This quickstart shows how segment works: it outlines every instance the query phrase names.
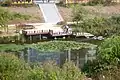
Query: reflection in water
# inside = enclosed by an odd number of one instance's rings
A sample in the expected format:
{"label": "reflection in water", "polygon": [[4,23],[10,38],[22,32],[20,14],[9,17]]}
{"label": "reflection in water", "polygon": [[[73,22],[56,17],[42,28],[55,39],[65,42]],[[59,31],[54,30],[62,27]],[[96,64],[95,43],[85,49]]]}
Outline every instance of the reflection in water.
{"label": "reflection in water", "polygon": [[26,48],[22,53],[21,51],[20,58],[21,58],[25,60],[25,61],[29,63],[30,62],[34,62],[32,63],[37,62],[44,63],[46,61],[54,61],[57,63],[55,64],[62,65],[63,65],[67,59],[69,62],[69,60],[74,62],[78,67],[82,67],[83,66],[86,61],[87,63],[87,60],[90,60],[95,59],[96,47],[97,46],[93,46],[93,47],[90,48],[92,49],[87,49],[83,48],[85,49],[75,50],[70,50],[70,49],[66,51],[58,52],[42,52],[41,50],[41,52],[31,48]]}

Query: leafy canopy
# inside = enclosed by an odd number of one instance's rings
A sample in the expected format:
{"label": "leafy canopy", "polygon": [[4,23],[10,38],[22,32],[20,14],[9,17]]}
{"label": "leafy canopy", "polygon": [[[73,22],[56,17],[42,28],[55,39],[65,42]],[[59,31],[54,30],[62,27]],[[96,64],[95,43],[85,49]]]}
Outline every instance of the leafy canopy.
{"label": "leafy canopy", "polygon": [[66,63],[61,67],[63,68],[58,67],[55,63],[50,62],[44,63],[44,64],[40,66],[41,65],[33,65],[33,67],[32,67],[24,62],[25,61],[22,61],[13,55],[6,53],[0,53],[0,78],[3,80],[84,80],[85,76],[85,75],[81,73],[81,72],[73,63],[69,62],[70,63]]}
{"label": "leafy canopy", "polygon": [[98,55],[100,58],[101,59],[105,62],[109,63],[110,64],[115,64],[120,63],[120,37],[118,36],[113,36],[113,37],[106,39],[101,45],[98,50]]}
{"label": "leafy canopy", "polygon": [[43,42],[36,44],[35,43],[32,47],[38,50],[43,51],[61,51],[71,49],[76,49],[89,48],[92,46],[94,46],[94,45],[87,43],[83,43],[72,41],[50,41],[48,42]]}

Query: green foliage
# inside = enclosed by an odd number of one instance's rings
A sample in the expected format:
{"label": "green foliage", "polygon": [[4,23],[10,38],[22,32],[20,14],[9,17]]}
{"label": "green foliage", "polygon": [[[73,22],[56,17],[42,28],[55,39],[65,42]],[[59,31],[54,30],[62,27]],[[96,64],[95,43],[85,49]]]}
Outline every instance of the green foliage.
{"label": "green foliage", "polygon": [[79,71],[79,67],[78,69],[72,62],[65,63],[62,68],[60,68],[55,64],[52,62],[48,62],[44,64],[40,67],[38,67],[32,70],[32,72],[29,77],[29,80],[84,80],[85,77],[84,74],[82,74],[80,70]]}
{"label": "green foliage", "polygon": [[112,0],[90,0],[87,4],[92,6],[101,4],[106,5],[110,5],[112,2]]}
{"label": "green foliage", "polygon": [[18,19],[29,20],[29,19],[31,16],[18,13],[14,12],[13,14],[12,12],[13,16],[12,18],[14,19]]}
{"label": "green foliage", "polygon": [[120,67],[120,37],[118,36],[113,36],[109,38],[104,41],[98,48],[97,54],[97,58],[94,60],[86,63],[83,69],[83,70],[87,75],[92,77],[96,79],[94,80],[119,80],[120,78],[119,76],[120,72],[119,65]]}
{"label": "green foliage", "polygon": [[119,77],[120,73],[120,68],[119,68],[115,66],[114,67],[108,70],[105,70],[98,74],[98,79],[96,79],[96,80],[100,79],[98,80],[120,80],[120,75]]}
{"label": "green foliage", "polygon": [[98,53],[98,57],[99,55],[100,59],[105,60],[103,61],[109,64],[115,64],[115,65],[119,63],[120,63],[120,37],[118,36],[113,37],[115,36],[112,37],[107,39],[100,45],[102,46],[99,46]]}
{"label": "green foliage", "polygon": [[109,65],[105,63],[101,60],[93,60],[95,61],[87,62],[83,70],[87,75],[88,76],[92,78],[94,80],[120,80],[119,74],[120,76],[120,70],[117,66]]}
{"label": "green foliage", "polygon": [[33,45],[33,49],[34,48],[41,51],[60,51],[63,50],[61,51],[71,49],[76,49],[89,48],[94,45],[87,43],[83,43],[72,41],[50,41],[48,42],[43,42],[36,44]]}
{"label": "green foliage", "polygon": [[92,0],[87,3],[87,4],[92,6],[100,4],[104,4],[105,2],[105,0]]}
{"label": "green foliage", "polygon": [[40,66],[35,66],[31,68],[29,65],[25,65],[27,64],[17,58],[13,55],[8,54],[4,53],[5,54],[0,54],[0,78],[3,80],[84,80],[85,76],[81,72],[73,63],[69,62],[70,63],[65,63],[62,68],[58,67],[56,64],[49,62],[50,63],[46,63]]}
{"label": "green foliage", "polygon": [[73,5],[73,21],[76,21],[78,24],[78,22],[83,20],[83,18],[87,12],[84,8],[79,5],[75,5],[74,7]]}
{"label": "green foliage", "polygon": [[1,44],[0,47],[0,51],[3,52],[18,52],[24,49],[27,45],[22,45],[18,44],[20,45],[14,44]]}
{"label": "green foliage", "polygon": [[119,25],[120,24],[119,19],[120,21],[120,14],[116,15],[118,14],[111,16],[110,21],[111,19],[112,24],[115,23],[113,24],[118,24]]}
{"label": "green foliage", "polygon": [[0,44],[9,44],[10,43],[21,44],[25,42],[24,36],[22,35],[17,35],[13,36],[6,36],[0,37]]}
{"label": "green foliage", "polygon": [[23,61],[21,61],[16,57],[13,55],[4,53],[2,54],[1,52],[0,57],[0,79],[3,80],[17,80],[15,79],[19,80],[23,80],[24,79],[25,80],[26,74],[24,74],[24,72],[26,69],[25,70],[26,67]]}
{"label": "green foliage", "polygon": [[7,26],[7,23],[12,20],[19,20],[17,19],[24,20],[29,20],[29,19],[31,16],[18,13],[14,12],[9,12],[9,10],[6,10],[0,7],[0,26],[4,28],[8,27]]}
{"label": "green foliage", "polygon": [[30,47],[36,49],[40,51],[45,51],[43,52],[48,51],[62,51],[60,50],[64,51],[62,50],[75,49],[90,48],[91,46],[95,46],[94,45],[87,43],[83,43],[72,41],[50,41],[48,42],[43,42],[36,44],[1,44],[0,47],[0,51],[15,52],[19,52],[19,51],[24,49],[26,47]]}
{"label": "green foliage", "polygon": [[85,76],[83,76],[83,75],[79,69],[80,68],[78,68],[73,64],[75,63],[70,62],[66,63],[65,63],[62,68],[62,72],[60,72],[64,74],[62,76],[66,78],[62,80],[81,80],[85,78]]}
{"label": "green foliage", "polygon": [[118,35],[120,33],[119,30],[120,30],[119,23],[119,18],[120,16],[118,15],[114,16],[112,16],[108,18],[98,17],[96,17],[92,19],[86,19],[84,20],[80,23],[74,27],[74,31],[75,30],[83,32],[87,32],[91,33],[95,35],[110,36],[116,34]]}
{"label": "green foliage", "polygon": [[[92,19],[84,20],[81,24],[80,22],[79,27],[83,28],[82,29],[82,31],[91,33],[97,35],[101,35],[102,34],[103,35],[105,30],[108,29],[107,26],[103,25],[105,24],[105,19],[103,18],[96,17]],[[109,28],[111,28],[110,26]]]}
{"label": "green foliage", "polygon": [[[120,21],[119,23],[120,17],[120,15],[113,15],[109,17],[105,18],[103,17],[99,17],[97,16],[92,18],[88,18],[91,16],[87,13],[89,12],[87,11],[79,5],[75,5],[74,7],[73,5],[73,14],[72,18],[73,16],[73,21],[77,22],[77,23],[73,28],[74,31],[77,32],[88,32],[93,34],[97,36],[110,36],[114,34],[117,34],[117,36],[120,32],[119,33],[120,27],[119,28]],[[96,0],[98,1],[100,0]]]}
{"label": "green foliage", "polygon": [[2,27],[6,27],[6,24],[10,18],[9,12],[8,11],[1,8],[0,9],[0,26]]}
{"label": "green foliage", "polygon": [[88,61],[87,64],[86,62],[82,70],[85,74],[86,72],[86,75],[90,77],[94,77],[98,76],[99,73],[105,70],[108,70],[110,67],[105,63],[101,60],[97,59],[96,59],[92,61]]}

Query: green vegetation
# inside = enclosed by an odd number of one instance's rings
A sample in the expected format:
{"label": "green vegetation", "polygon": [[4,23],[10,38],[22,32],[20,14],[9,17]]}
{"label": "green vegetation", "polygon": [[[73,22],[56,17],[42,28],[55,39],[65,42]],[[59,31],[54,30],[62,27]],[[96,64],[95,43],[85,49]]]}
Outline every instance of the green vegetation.
{"label": "green vegetation", "polygon": [[89,48],[92,46],[94,46],[94,45],[87,43],[83,43],[72,41],[51,41],[49,42],[43,42],[36,44],[33,45],[33,49],[34,48],[41,51],[61,51],[71,49],[76,49]]}
{"label": "green vegetation", "polygon": [[24,44],[26,42],[23,35],[18,34],[14,36],[6,36],[0,37],[0,44],[13,44],[11,43],[20,44]]}
{"label": "green vegetation", "polygon": [[3,53],[3,55],[1,52],[0,57],[0,78],[3,80],[17,80],[15,79],[20,80],[25,80],[27,73],[26,75],[27,71],[27,67],[24,62],[20,60],[16,57],[14,55],[8,54]]}
{"label": "green vegetation", "polygon": [[103,61],[109,64],[115,64],[115,65],[120,63],[120,37],[118,36],[113,36],[113,37],[106,39],[101,45],[98,50],[98,56],[101,58],[99,59],[105,60]]}
{"label": "green vegetation", "polygon": [[[107,37],[111,36],[113,37],[111,37],[107,39],[97,48],[96,59],[92,61],[88,61],[84,66],[82,69],[82,73],[79,68],[75,66],[72,62],[66,62],[63,66],[59,67],[54,63],[50,62],[44,63],[45,64],[41,65],[38,63],[34,65],[35,64],[28,64],[9,53],[20,53],[20,51],[26,48],[32,48],[36,49],[40,51],[49,52],[57,51],[59,52],[70,49],[77,49],[90,48],[95,45],[93,45],[88,43],[77,42],[73,41],[54,41],[44,42],[40,42],[36,44],[24,44],[19,36],[8,37],[4,37],[0,38],[0,43],[10,43],[8,44],[0,44],[0,79],[3,80],[85,80],[85,74],[95,80],[120,80],[120,76],[119,78],[120,72],[120,45],[120,37],[118,36],[113,36],[111,35],[119,35],[120,33],[120,15],[113,15],[108,17],[100,16],[94,16],[90,17],[89,14],[91,12],[89,12],[80,6],[78,6],[80,5],[74,6],[73,11],[74,16],[73,17],[73,21],[78,22],[72,28],[77,32],[88,32],[98,36],[100,35]],[[12,20],[28,20],[31,16],[18,13],[10,12],[1,8],[0,9],[0,24],[1,28],[7,29],[7,23]],[[88,3],[89,5],[106,4],[110,4],[112,0],[93,0]],[[12,5],[8,2],[12,0],[5,0],[7,1],[5,2],[9,4],[8,6]],[[16,43],[17,44],[12,44],[12,43]]]}
{"label": "green vegetation", "polygon": [[82,74],[80,70],[72,63],[70,62],[66,63],[61,67],[63,68],[59,68],[56,64],[52,63],[48,62],[50,63],[46,63],[40,66],[38,65],[39,66],[35,65],[37,66],[31,66],[27,64],[23,61],[20,60],[13,55],[4,53],[2,54],[1,52],[0,57],[0,78],[3,80],[84,80],[85,78],[84,74]]}
{"label": "green vegetation", "polygon": [[83,70],[86,74],[87,72],[87,75],[92,77],[96,79],[97,80],[118,80],[120,79],[119,75],[120,71],[119,65],[120,67],[120,52],[119,54],[120,48],[120,37],[118,36],[114,36],[112,37],[107,39],[98,47],[97,56],[96,60],[87,62]]}
{"label": "green vegetation", "polygon": [[17,44],[19,45],[15,44],[1,44],[0,47],[0,51],[3,52],[18,52],[22,50],[26,47],[28,47],[28,45],[23,45]]}
{"label": "green vegetation", "polygon": [[[120,59],[119,55],[120,37],[118,36],[114,36],[112,37],[107,39],[98,47],[97,52],[97,57],[96,59],[92,61],[88,61],[85,65],[82,70],[88,76],[96,80],[118,80],[120,79],[119,74]],[[37,80],[57,80],[81,80],[85,77],[84,76],[78,68],[75,67],[73,63],[71,64],[65,63],[62,68],[60,68],[54,64],[52,62],[52,66],[50,63],[43,64],[45,65],[37,66],[31,65],[31,67],[27,65],[25,64],[27,63],[22,62],[25,67],[23,70],[24,73],[20,73],[23,79],[21,80],[26,80],[30,79]],[[20,49],[22,50],[25,46],[28,47],[32,47],[41,51],[51,51],[55,50],[62,51],[66,49],[75,49],[88,48],[92,46],[91,44],[81,43],[76,42],[72,41],[52,41],[48,42],[42,42],[37,44],[29,45],[20,45],[15,46],[15,44],[12,45],[10,46],[6,44],[5,46],[5,44],[1,46],[0,45],[0,49],[9,52],[14,51]],[[7,58],[3,60],[0,55],[0,60],[1,60],[6,61],[4,60],[9,59],[8,54],[2,54],[2,56],[8,56],[3,58]],[[17,77],[15,76],[20,74],[19,73],[15,72],[18,74],[11,74],[10,76],[15,75],[13,78],[13,80]],[[11,78],[9,76],[7,77]],[[5,75],[4,78],[6,77]],[[12,46],[12,48],[10,47]],[[12,60],[14,60],[13,58]],[[2,64],[4,63],[0,63]],[[4,64],[6,64],[5,62]],[[31,68],[32,66],[32,70]],[[9,72],[7,73],[9,74]],[[5,72],[4,74],[6,74]],[[24,74],[25,72],[25,76]],[[19,78],[18,80],[20,80]],[[0,61],[1,62],[3,61]]]}
{"label": "green vegetation", "polygon": [[[29,19],[32,16],[21,14],[20,13],[16,13],[16,12],[10,12],[9,10],[3,9],[2,7],[0,7],[0,18],[1,18],[8,21],[8,20],[16,20],[17,19],[29,20]],[[4,15],[3,14],[4,14]],[[0,19],[1,20],[1,19]]]}
{"label": "green vegetation", "polygon": [[[92,6],[101,5],[105,6],[112,5],[114,3],[114,4],[118,2],[116,2],[115,1],[116,0],[91,0],[87,3],[82,3],[83,6],[87,6],[85,5],[89,6],[87,5]],[[115,2],[113,2],[111,1],[113,1]]]}
{"label": "green vegetation", "polygon": [[10,12],[9,10],[4,9],[0,7],[0,25],[2,29],[3,27],[6,31],[7,27],[8,29],[7,25],[9,21],[14,20],[29,20],[29,19],[31,16],[18,13],[14,12]]}
{"label": "green vegetation", "polygon": [[86,10],[79,5],[74,6],[72,7],[73,9],[73,13],[72,11],[73,15],[73,23],[74,21],[77,22],[77,25],[80,21],[84,20],[84,18],[87,14],[87,10]]}
{"label": "green vegetation", "polygon": [[62,50],[75,49],[90,48],[91,46],[95,46],[94,45],[87,43],[81,43],[83,42],[79,43],[81,42],[69,41],[50,41],[48,42],[41,42],[37,44],[21,44],[23,45],[17,44],[19,45],[15,44],[1,44],[0,47],[0,51],[15,52],[17,52],[25,48],[26,47],[28,47],[36,49],[40,51],[62,51],[60,50],[64,51]]}
{"label": "green vegetation", "polygon": [[[73,13],[73,21],[77,22],[74,27],[73,25],[72,27],[75,32],[86,32],[91,33],[97,36],[104,36],[106,37],[114,35],[119,35],[119,31],[120,29],[119,25],[120,25],[119,21],[120,19],[120,15],[118,14],[106,17],[101,17],[100,15],[91,17],[89,16],[91,15],[95,15],[94,14],[90,14],[88,10],[88,12],[89,13],[85,14],[87,11],[83,9],[85,8],[80,7],[82,8],[76,8],[79,6],[74,7],[77,9],[72,11],[75,11],[75,13]],[[77,15],[74,15],[75,14]]]}

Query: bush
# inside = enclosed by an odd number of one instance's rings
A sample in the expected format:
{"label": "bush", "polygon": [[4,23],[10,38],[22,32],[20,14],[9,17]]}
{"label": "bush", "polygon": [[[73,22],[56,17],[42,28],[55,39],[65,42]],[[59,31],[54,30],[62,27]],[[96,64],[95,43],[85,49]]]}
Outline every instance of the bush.
{"label": "bush", "polygon": [[57,3],[57,5],[62,7],[66,7],[66,5],[63,1],[59,1],[61,2]]}
{"label": "bush", "polygon": [[86,19],[75,25],[77,26],[73,27],[74,29],[75,30],[83,32],[86,32],[91,33],[97,36],[102,36],[106,37],[114,35],[119,35],[120,32],[118,31],[120,30],[119,23],[120,25],[119,21],[120,19],[119,18],[120,16],[119,15],[117,16],[112,16],[108,18],[98,17],[96,17],[92,19]]}
{"label": "bush", "polygon": [[39,67],[33,69],[31,74],[29,75],[29,79],[36,80],[84,80],[85,78],[84,74],[81,73],[81,72],[73,63],[69,62],[64,64],[62,68],[60,68],[55,64],[52,62],[48,62],[44,64],[42,64],[44,65],[39,68]]}
{"label": "bush", "polygon": [[104,5],[110,5],[112,2],[112,0],[92,0],[87,3],[87,4],[92,6],[101,4]]}
{"label": "bush", "polygon": [[[96,80],[120,80],[120,75],[119,77],[120,73],[120,68],[117,68],[115,65],[114,67],[108,70],[105,70],[99,73],[98,75],[98,79]],[[96,78],[95,77],[95,79],[96,79]]]}
{"label": "bush", "polygon": [[31,67],[24,62],[20,60],[16,57],[15,56],[8,53],[3,53],[5,54],[0,54],[0,78],[3,80],[84,80],[85,78],[84,74],[82,74],[80,70],[72,63],[71,62],[67,63],[64,64],[62,68],[58,67],[56,64],[49,62],[48,62],[44,64],[39,66],[39,65]]}
{"label": "bush", "polygon": [[113,36],[113,37],[106,39],[98,48],[97,56],[96,60],[91,61],[86,63],[83,69],[82,68],[83,72],[84,72],[89,76],[95,79],[96,80],[120,80],[120,76],[119,78],[120,72],[120,67],[119,69],[120,65],[120,55],[119,50],[120,52],[119,48],[120,50],[120,37],[118,36]]}
{"label": "bush", "polygon": [[93,6],[99,4],[104,4],[105,2],[105,0],[92,0],[90,1],[86,4]]}
{"label": "bush", "polygon": [[19,80],[23,80],[24,79],[25,80],[26,74],[24,73],[26,70],[27,65],[26,67],[24,63],[24,62],[20,60],[16,57],[14,55],[10,54],[2,53],[4,54],[0,54],[0,78],[3,80],[17,80],[15,79]]}

